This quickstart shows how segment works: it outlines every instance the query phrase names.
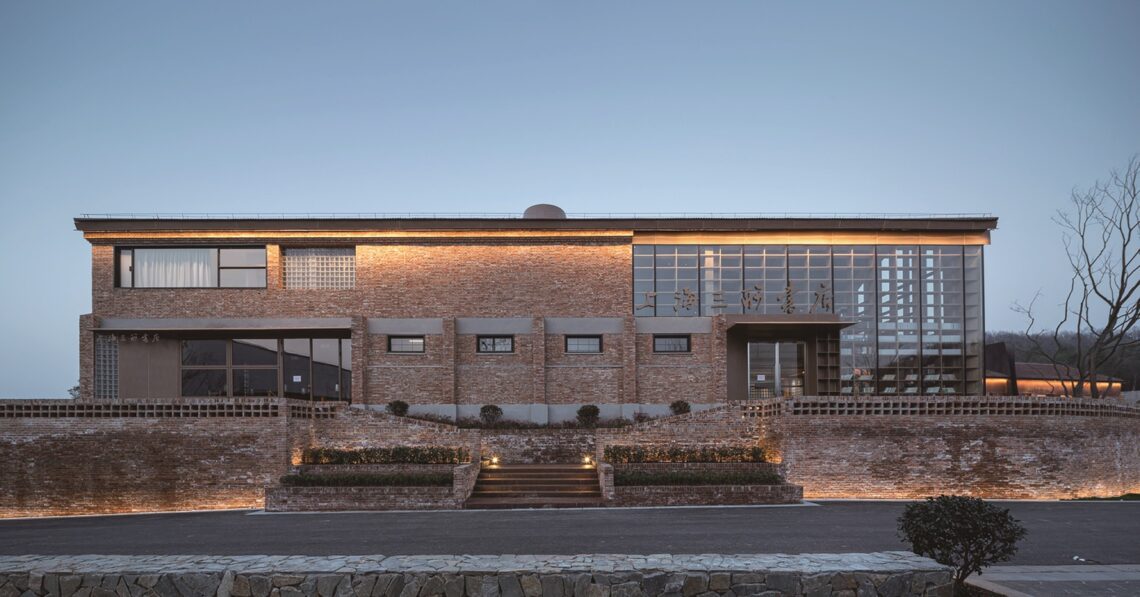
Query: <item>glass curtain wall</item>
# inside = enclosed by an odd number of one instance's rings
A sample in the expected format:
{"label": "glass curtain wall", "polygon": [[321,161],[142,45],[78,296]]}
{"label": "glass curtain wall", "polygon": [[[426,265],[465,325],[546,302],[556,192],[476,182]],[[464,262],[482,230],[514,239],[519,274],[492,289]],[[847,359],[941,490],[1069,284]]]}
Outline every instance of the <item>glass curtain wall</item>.
{"label": "glass curtain wall", "polygon": [[983,385],[983,250],[981,246],[910,246],[658,245],[634,245],[634,314],[638,316],[686,316],[728,314],[834,313],[855,324],[840,331],[840,394],[906,395],[981,394]]}

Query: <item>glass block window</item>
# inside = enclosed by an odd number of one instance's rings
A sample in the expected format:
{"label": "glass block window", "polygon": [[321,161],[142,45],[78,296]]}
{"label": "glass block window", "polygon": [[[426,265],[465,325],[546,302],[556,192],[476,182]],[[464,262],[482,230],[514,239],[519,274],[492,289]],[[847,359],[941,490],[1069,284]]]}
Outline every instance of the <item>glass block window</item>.
{"label": "glass block window", "polygon": [[114,400],[118,398],[118,343],[114,337],[106,335],[96,335],[94,347],[94,395],[96,399],[105,399]]}
{"label": "glass block window", "polygon": [[291,289],[351,289],[355,287],[355,246],[346,248],[283,248],[284,287]]}

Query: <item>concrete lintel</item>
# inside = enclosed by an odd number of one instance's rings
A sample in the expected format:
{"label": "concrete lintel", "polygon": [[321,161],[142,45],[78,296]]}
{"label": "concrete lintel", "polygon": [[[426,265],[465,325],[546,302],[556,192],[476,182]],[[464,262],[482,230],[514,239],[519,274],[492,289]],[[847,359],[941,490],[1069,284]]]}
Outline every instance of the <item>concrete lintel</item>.
{"label": "concrete lintel", "polygon": [[369,333],[374,334],[397,335],[405,334],[414,335],[435,335],[443,333],[443,318],[369,318],[367,322]]}
{"label": "concrete lintel", "polygon": [[708,317],[637,317],[636,322],[636,332],[650,334],[695,333],[712,333],[712,318]]}
{"label": "concrete lintel", "polygon": [[491,318],[466,317],[456,319],[456,333],[469,335],[474,334],[528,334],[533,332],[533,318],[515,317]]}
{"label": "concrete lintel", "polygon": [[545,318],[545,330],[547,334],[619,334],[623,332],[623,318],[593,317],[583,317],[579,318],[567,317]]}

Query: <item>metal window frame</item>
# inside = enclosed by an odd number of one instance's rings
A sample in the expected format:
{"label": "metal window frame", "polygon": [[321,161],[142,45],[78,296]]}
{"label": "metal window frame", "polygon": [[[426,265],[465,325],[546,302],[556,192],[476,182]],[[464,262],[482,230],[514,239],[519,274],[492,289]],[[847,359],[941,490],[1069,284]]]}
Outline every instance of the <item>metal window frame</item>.
{"label": "metal window frame", "polygon": [[[221,289],[234,290],[263,290],[268,288],[269,270],[267,245],[126,245],[115,247],[114,256],[114,284],[116,289],[147,290],[171,290],[175,289],[184,290],[214,290]],[[137,287],[134,280],[135,251],[139,249],[214,249],[218,265],[213,286],[159,286]],[[221,249],[256,249],[261,248],[266,254],[266,265],[254,267],[246,266],[232,266],[222,267],[221,262]],[[260,270],[265,271],[264,283],[260,286],[221,286],[221,274],[223,270]],[[121,267],[121,255],[125,252],[130,252],[132,261],[131,270],[131,286],[122,286],[123,278]]]}
{"label": "metal window frame", "polygon": [[[514,335],[490,334],[486,335],[476,335],[476,354],[510,354],[515,352],[515,348]],[[509,340],[509,350],[499,350],[496,345],[498,340]],[[492,350],[482,350],[482,344],[483,340],[492,340],[491,346]]]}
{"label": "metal window frame", "polygon": [[[653,352],[657,354],[692,354],[692,341],[691,334],[655,334],[652,336],[653,348]],[[685,350],[659,350],[657,344],[657,339],[683,339],[685,342]]]}
{"label": "metal window frame", "polygon": [[[423,335],[389,335],[387,338],[387,352],[397,354],[424,354],[426,351],[426,337]],[[393,348],[393,340],[414,340],[417,339],[421,341],[421,345],[419,350],[399,350]]]}
{"label": "metal window frame", "polygon": [[[600,354],[604,352],[604,343],[603,336],[598,334],[570,334],[564,336],[564,352],[567,354]],[[597,350],[586,351],[576,350],[570,350],[570,343],[571,339],[582,340],[597,340]]]}

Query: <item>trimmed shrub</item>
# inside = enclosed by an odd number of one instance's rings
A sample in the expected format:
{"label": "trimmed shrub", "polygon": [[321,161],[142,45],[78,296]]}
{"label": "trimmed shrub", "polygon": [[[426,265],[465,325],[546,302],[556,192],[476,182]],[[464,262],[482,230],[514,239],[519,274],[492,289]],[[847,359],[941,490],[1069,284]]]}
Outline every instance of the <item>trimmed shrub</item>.
{"label": "trimmed shrub", "polygon": [[577,411],[577,419],[580,425],[587,428],[594,427],[598,424],[600,413],[599,409],[596,405],[589,404],[581,406]]}
{"label": "trimmed shrub", "polygon": [[1026,535],[1026,529],[1004,508],[997,507],[978,498],[942,495],[907,505],[898,521],[899,536],[910,543],[913,552],[954,568],[955,594],[966,595],[965,579],[974,572],[981,574],[982,568],[1009,560],[1017,551],[1016,543]]}
{"label": "trimmed shrub", "polygon": [[408,403],[401,400],[395,400],[390,402],[386,406],[386,411],[390,414],[402,417],[408,413],[409,407]]}
{"label": "trimmed shrub", "polygon": [[686,414],[691,412],[691,408],[690,404],[686,401],[682,400],[676,400],[670,404],[670,409],[674,415],[679,415]]}
{"label": "trimmed shrub", "polygon": [[323,448],[312,448],[304,450],[302,457],[302,464],[458,464],[471,461],[465,448],[437,447],[393,447],[388,448],[339,449]]}
{"label": "trimmed shrub", "polygon": [[344,486],[450,486],[453,482],[452,473],[425,473],[421,474],[405,473],[395,473],[391,474],[352,474],[318,475],[292,474],[280,477],[281,485],[303,487]]}
{"label": "trimmed shrub", "polygon": [[744,472],[709,471],[648,472],[634,471],[614,471],[614,486],[649,486],[672,485],[774,485],[783,483],[783,479],[778,474],[766,471]]}
{"label": "trimmed shrub", "polygon": [[609,445],[604,448],[603,455],[604,461],[613,464],[646,463],[736,463],[767,462],[763,448],[755,446],[721,447],[669,447]]}
{"label": "trimmed shrub", "polygon": [[503,412],[501,408],[495,405],[488,404],[481,407],[479,417],[482,422],[488,425],[498,422],[503,417]]}

